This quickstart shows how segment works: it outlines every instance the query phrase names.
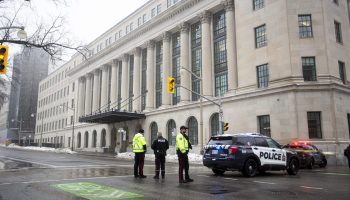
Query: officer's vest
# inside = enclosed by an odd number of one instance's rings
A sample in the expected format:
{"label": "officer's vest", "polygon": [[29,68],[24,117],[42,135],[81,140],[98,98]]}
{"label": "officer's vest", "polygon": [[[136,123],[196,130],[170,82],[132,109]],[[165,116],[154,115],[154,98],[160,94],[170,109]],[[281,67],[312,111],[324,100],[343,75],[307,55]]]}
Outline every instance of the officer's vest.
{"label": "officer's vest", "polygon": [[177,133],[176,142],[176,150],[180,150],[182,154],[183,153],[184,153],[189,150],[188,146],[188,142],[186,138],[180,133],[178,135]]}
{"label": "officer's vest", "polygon": [[145,139],[143,135],[139,133],[137,133],[133,138],[133,152],[136,153],[144,152],[143,145],[146,145],[146,143]]}

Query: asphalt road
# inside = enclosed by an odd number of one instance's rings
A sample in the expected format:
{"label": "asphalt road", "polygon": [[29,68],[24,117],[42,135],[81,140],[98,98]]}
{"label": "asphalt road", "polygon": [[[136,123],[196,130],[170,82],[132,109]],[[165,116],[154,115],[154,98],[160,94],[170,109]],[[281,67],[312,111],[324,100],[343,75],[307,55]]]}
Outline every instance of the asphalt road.
{"label": "asphalt road", "polygon": [[335,199],[350,199],[350,171],[345,167],[328,167],[324,169],[318,168],[311,170],[301,170],[297,176],[290,176],[283,172],[271,172],[252,178],[245,178],[238,172],[229,172],[222,176],[214,176],[211,171],[200,165],[190,165],[190,173],[194,183],[178,184],[177,163],[167,163],[167,172],[165,180],[156,180],[152,179],[154,169],[153,162],[146,162],[145,167],[146,179],[134,179],[133,174],[133,161],[121,160],[109,157],[63,154],[9,149],[0,147],[0,200],[5,200],[33,199],[37,200],[88,199],[160,199],[250,199]]}

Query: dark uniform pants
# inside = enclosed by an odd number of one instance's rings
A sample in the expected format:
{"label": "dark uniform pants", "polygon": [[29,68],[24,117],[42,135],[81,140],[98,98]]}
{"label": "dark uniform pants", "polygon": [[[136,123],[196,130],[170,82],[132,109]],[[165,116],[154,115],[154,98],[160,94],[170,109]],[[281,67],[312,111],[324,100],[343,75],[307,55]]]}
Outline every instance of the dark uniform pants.
{"label": "dark uniform pants", "polygon": [[350,169],[350,156],[347,156],[348,161],[348,165]]}
{"label": "dark uniform pants", "polygon": [[188,156],[189,155],[185,154],[180,153],[178,156],[179,162],[179,181],[185,180],[183,178],[183,169],[185,172],[185,179],[189,179],[190,178],[189,175],[189,165]]}
{"label": "dark uniform pants", "polygon": [[134,170],[134,176],[141,176],[145,175],[143,173],[144,162],[145,154],[144,152],[139,152],[141,153],[135,153],[135,157]]}
{"label": "dark uniform pants", "polygon": [[155,166],[156,164],[155,176],[159,177],[159,173],[161,169],[161,176],[164,177],[165,175],[165,162],[166,158],[165,160],[166,156],[164,155],[155,155]]}

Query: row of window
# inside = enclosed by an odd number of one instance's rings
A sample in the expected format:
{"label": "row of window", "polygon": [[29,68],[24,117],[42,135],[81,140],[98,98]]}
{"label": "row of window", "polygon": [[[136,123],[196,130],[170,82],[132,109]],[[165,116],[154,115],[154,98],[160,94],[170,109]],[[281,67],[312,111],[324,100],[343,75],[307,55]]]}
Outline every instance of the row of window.
{"label": "row of window", "polygon": [[[43,137],[42,142],[45,143],[60,144],[61,148],[62,146],[63,148],[64,138],[63,136],[58,136],[56,137],[52,137],[44,138]],[[40,143],[40,139],[35,139],[35,141],[38,145]]]}
{"label": "row of window", "polygon": [[48,80],[44,83],[39,86],[39,91],[41,92],[48,88],[57,84],[61,81],[62,81],[66,78],[68,69],[66,69],[66,70],[56,74],[56,75]]}
{"label": "row of window", "polygon": [[[68,111],[68,102],[67,102],[60,105],[54,106],[50,108],[44,110],[38,113],[38,117],[37,118],[38,120],[45,119],[56,116],[57,115],[64,113]],[[73,101],[72,103],[74,103]]]}
{"label": "row of window", "polygon": [[[65,87],[60,90],[59,90],[52,94],[39,100],[38,105],[39,108],[46,105],[51,104],[51,103],[59,100],[67,96],[69,96],[69,86],[68,86],[66,87]],[[72,92],[74,92],[74,88],[73,86],[72,88]],[[74,84],[72,85],[74,86]]]}
{"label": "row of window", "polygon": [[62,119],[50,122],[44,123],[40,125],[37,125],[36,129],[36,133],[40,133],[44,132],[53,131],[59,130],[64,128],[67,127],[67,118],[63,118],[65,119]]}

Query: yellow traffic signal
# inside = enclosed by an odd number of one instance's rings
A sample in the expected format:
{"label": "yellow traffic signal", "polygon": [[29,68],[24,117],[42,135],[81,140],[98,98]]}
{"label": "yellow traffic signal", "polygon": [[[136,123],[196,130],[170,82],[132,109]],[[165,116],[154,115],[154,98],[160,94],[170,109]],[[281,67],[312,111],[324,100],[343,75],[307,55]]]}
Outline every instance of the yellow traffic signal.
{"label": "yellow traffic signal", "polygon": [[225,122],[224,121],[224,125],[223,130],[226,131],[229,129],[229,125],[228,127],[229,123]]}
{"label": "yellow traffic signal", "polygon": [[0,45],[0,74],[6,74],[7,70],[8,57],[8,46]]}
{"label": "yellow traffic signal", "polygon": [[172,94],[176,93],[175,92],[175,78],[171,77],[168,77],[167,80],[167,91]]}

